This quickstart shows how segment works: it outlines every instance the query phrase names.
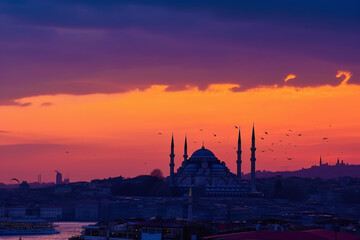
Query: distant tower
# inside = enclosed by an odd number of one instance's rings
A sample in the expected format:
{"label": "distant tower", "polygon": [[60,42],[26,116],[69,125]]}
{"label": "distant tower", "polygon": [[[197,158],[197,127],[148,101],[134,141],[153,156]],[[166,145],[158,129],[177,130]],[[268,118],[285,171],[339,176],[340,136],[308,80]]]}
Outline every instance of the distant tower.
{"label": "distant tower", "polygon": [[337,165],[340,165],[340,161],[338,157],[337,161]]}
{"label": "distant tower", "polygon": [[41,174],[38,174],[38,183],[41,183]]}
{"label": "distant tower", "polygon": [[319,167],[320,166],[322,166],[322,159],[320,155]]}
{"label": "distant tower", "polygon": [[171,145],[170,162],[169,167],[170,165],[170,183],[171,185],[174,184],[174,165],[175,167],[174,160],[175,155],[174,152],[174,143],[173,134],[172,136]]}
{"label": "distant tower", "polygon": [[192,206],[192,190],[190,186],[189,192],[188,207],[188,221],[191,221],[193,217]]}
{"label": "distant tower", "polygon": [[241,180],[241,166],[242,162],[241,157],[242,152],[241,147],[241,138],[240,129],[239,127],[238,139],[238,143],[237,158],[237,162],[236,160],[237,166],[237,175]]}
{"label": "distant tower", "polygon": [[251,150],[251,160],[250,158],[251,164],[251,190],[252,192],[256,192],[255,172],[255,160],[256,162],[255,153],[256,150],[255,145],[255,133],[254,126],[253,124],[252,139],[252,146],[250,150]]}
{"label": "distant tower", "polygon": [[183,154],[184,161],[187,161],[188,160],[187,149],[187,137],[185,134],[184,152],[184,156]]}
{"label": "distant tower", "polygon": [[63,183],[62,180],[62,174],[56,170],[55,169],[56,175],[56,184],[58,185]]}

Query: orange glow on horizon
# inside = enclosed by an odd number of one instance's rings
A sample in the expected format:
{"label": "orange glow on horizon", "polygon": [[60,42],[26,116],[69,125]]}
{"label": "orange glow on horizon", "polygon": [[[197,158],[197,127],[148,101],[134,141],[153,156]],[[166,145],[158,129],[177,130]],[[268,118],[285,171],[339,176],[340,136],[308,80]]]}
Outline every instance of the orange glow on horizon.
{"label": "orange glow on horizon", "polygon": [[[281,87],[261,87],[240,92],[234,92],[230,89],[241,87],[236,84],[212,84],[206,91],[201,91],[195,87],[180,91],[166,91],[167,85],[155,85],[143,91],[137,90],[119,94],[66,95],[40,96],[18,99],[19,103],[32,102],[29,107],[5,106],[0,107],[1,120],[0,149],[6,171],[0,178],[0,182],[7,182],[12,177],[19,175],[30,182],[35,180],[39,172],[47,182],[53,180],[53,168],[67,173],[72,180],[84,180],[122,175],[126,177],[149,173],[153,168],[161,168],[167,176],[171,133],[174,132],[176,153],[176,168],[180,166],[185,133],[188,137],[189,154],[201,147],[201,142],[205,140],[205,146],[213,151],[219,159],[225,161],[230,170],[235,171],[237,131],[234,126],[240,126],[242,133],[244,172],[248,172],[250,164],[250,138],[252,122],[255,122],[257,142],[257,170],[292,170],[310,166],[318,162],[318,157],[322,154],[324,162],[334,163],[338,157],[349,163],[360,163],[357,147],[360,142],[360,113],[354,109],[354,103],[360,102],[360,86],[346,84],[351,76],[339,71],[338,77],[347,76],[341,85],[299,88],[287,86]],[[24,149],[29,143],[37,147]],[[292,162],[286,159],[293,156]],[[41,106],[44,102],[51,103]]]}

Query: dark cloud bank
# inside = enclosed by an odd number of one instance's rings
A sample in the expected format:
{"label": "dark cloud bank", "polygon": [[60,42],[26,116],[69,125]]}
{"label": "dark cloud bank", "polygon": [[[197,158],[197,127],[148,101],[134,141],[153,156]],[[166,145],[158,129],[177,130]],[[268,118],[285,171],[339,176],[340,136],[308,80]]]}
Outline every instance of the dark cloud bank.
{"label": "dark cloud bank", "polygon": [[288,83],[300,86],[315,86],[325,84],[339,85],[340,80],[335,77],[337,70],[348,70],[354,75],[349,83],[359,83],[360,67],[360,5],[359,1],[274,1],[264,0],[242,1],[198,1],[194,0],[170,1],[75,1],[27,1],[0,1],[0,104],[14,104],[13,100],[22,97],[58,93],[80,94],[121,92],[136,88],[143,89],[153,84],[168,84],[171,90],[183,89],[186,84],[199,86],[203,90],[209,83],[236,83],[242,85],[241,90],[263,85],[281,84],[287,73],[296,73],[297,80]]}

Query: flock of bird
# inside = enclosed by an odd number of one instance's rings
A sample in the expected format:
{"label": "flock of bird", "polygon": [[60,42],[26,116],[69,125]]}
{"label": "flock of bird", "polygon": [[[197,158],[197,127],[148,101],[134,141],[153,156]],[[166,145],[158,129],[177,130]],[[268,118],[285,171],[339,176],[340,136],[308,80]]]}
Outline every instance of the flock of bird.
{"label": "flock of bird", "polygon": [[[302,137],[303,135],[303,133],[296,133],[296,135],[292,129],[289,129],[285,134],[284,132],[285,140],[281,138],[280,140],[279,138],[279,143],[283,143],[284,142],[290,138],[295,135],[297,137]],[[285,156],[287,160],[292,160],[295,158],[289,154],[289,149],[284,149],[286,150],[284,153]],[[274,150],[273,148],[269,148],[265,150],[261,150],[261,152],[264,152],[269,151],[274,152]],[[323,137],[322,136],[321,141],[328,142],[329,138],[327,137]],[[292,145],[295,149],[297,146],[296,144],[292,144],[289,140],[287,144],[289,146],[290,146]],[[259,138],[262,140],[266,140],[266,137],[264,136]],[[264,133],[265,135],[269,135],[269,131],[265,131]],[[272,141],[271,146],[275,146],[275,142],[273,142]],[[330,128],[333,125],[329,125]],[[277,160],[277,158],[274,158],[274,160]]]}
{"label": "flock of bird", "polygon": [[[270,134],[269,133],[270,131],[268,130],[266,131],[264,131],[264,135],[260,137],[260,140],[265,141]],[[290,138],[294,132],[292,129],[289,129],[288,132],[284,133],[285,138]],[[288,154],[288,151],[287,151],[283,153],[286,155],[286,160],[292,160],[295,158]],[[267,151],[273,152],[275,151],[274,148],[269,148],[260,151],[263,153]],[[329,138],[327,137],[322,137],[321,140],[325,142],[328,142]],[[19,183],[20,185],[20,181],[16,178],[12,178],[11,181],[15,181]],[[298,133],[294,135],[298,137],[302,137],[303,135],[302,133]],[[216,133],[212,133],[213,138],[214,137],[218,137]],[[157,135],[162,135],[165,133],[161,132],[158,132]],[[279,142],[282,143],[285,141],[283,139],[279,139]],[[272,146],[276,145],[275,142],[272,142],[271,145]],[[70,154],[70,152],[69,151],[65,151],[65,154]],[[290,142],[288,142],[288,146],[290,146],[293,144]],[[204,129],[199,129],[200,132],[204,132]],[[239,127],[235,125],[235,129],[239,129]],[[332,127],[331,123],[328,127]],[[197,141],[193,141],[193,143],[197,143]],[[217,141],[217,143],[221,143],[221,141]],[[293,147],[297,147],[297,145],[293,145]],[[93,154],[94,158],[96,155],[97,154]],[[272,158],[275,160],[277,160],[277,158]],[[144,162],[144,164],[149,164],[146,162]],[[235,149],[236,149],[236,147],[232,147]],[[344,152],[340,152],[341,154]]]}
{"label": "flock of bird", "polygon": [[[291,129],[290,129],[286,131],[288,132],[283,133],[284,138],[282,138],[278,139],[278,140],[280,144],[276,144],[275,142],[271,142],[271,146],[273,146],[273,147],[265,149],[260,150],[261,154],[268,151],[273,152],[275,151],[274,146],[278,145],[287,146],[287,147],[283,153],[284,154],[286,159],[290,161],[294,159],[294,157],[289,154],[289,150],[288,147],[291,146],[295,148],[298,146],[295,144],[293,144],[289,141],[288,140],[290,139],[295,140],[291,138],[294,136],[297,137],[304,137],[303,133],[296,133]],[[259,139],[262,141],[266,142],[267,138],[271,135],[269,130],[265,131],[264,130],[264,135],[261,135]],[[327,137],[323,137],[322,136],[321,141],[326,142],[328,142],[329,138]],[[213,138],[214,137],[218,137],[216,133],[212,133]],[[159,135],[163,135],[165,133],[161,132],[156,133]],[[239,130],[239,126],[235,125],[234,128]],[[200,132],[204,132],[204,129],[199,129]],[[332,127],[331,123],[328,127]],[[217,141],[217,143],[221,143],[221,141]],[[287,145],[284,145],[285,142],[287,142]],[[277,157],[272,159],[277,160]],[[193,143],[198,143],[195,141],[193,141]],[[233,147],[234,150],[237,147]]]}

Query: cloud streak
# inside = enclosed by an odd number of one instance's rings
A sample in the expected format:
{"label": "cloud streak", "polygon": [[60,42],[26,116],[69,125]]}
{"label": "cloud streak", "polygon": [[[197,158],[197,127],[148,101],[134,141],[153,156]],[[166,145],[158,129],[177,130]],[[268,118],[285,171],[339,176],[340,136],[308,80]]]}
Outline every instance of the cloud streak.
{"label": "cloud streak", "polygon": [[352,75],[351,73],[347,71],[343,71],[339,70],[336,76],[338,78],[342,77],[343,76],[345,77],[343,81],[342,81],[340,85],[346,85],[347,83],[350,79]]}
{"label": "cloud streak", "polygon": [[286,84],[289,80],[297,78],[296,77],[296,75],[294,74],[291,74],[287,75],[287,76],[284,80],[284,81]]}

